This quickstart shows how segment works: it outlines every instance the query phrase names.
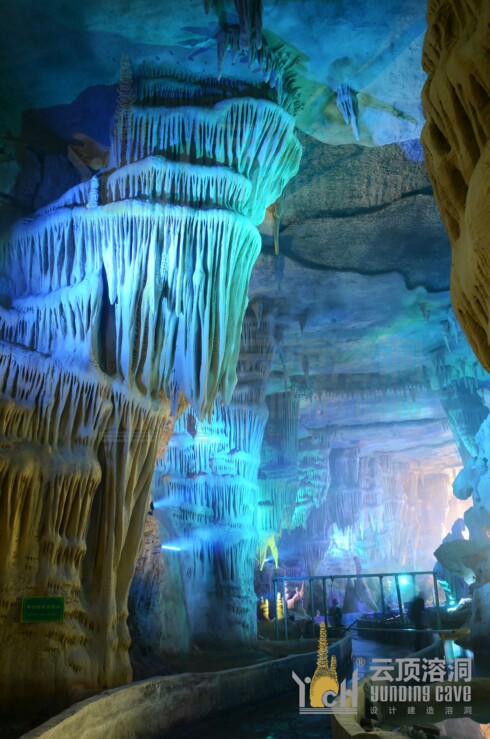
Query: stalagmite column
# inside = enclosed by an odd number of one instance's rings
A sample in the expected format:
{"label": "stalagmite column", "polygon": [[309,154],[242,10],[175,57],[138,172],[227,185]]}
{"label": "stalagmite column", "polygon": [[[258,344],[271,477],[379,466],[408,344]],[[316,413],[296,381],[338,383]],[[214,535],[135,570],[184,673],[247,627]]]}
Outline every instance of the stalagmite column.
{"label": "stalagmite column", "polygon": [[[208,95],[205,81],[175,76],[171,70],[143,66],[133,78],[126,66],[108,170],[66,193],[64,197],[15,228],[1,255],[0,340],[2,344],[0,399],[2,492],[0,513],[2,525],[0,585],[1,697],[12,706],[35,694],[40,703],[67,702],[71,689],[98,689],[129,681],[131,674],[128,657],[127,596],[141,540],[157,450],[172,407],[183,392],[199,418],[212,413],[217,392],[228,402],[235,384],[241,325],[247,302],[248,279],[261,245],[256,225],[298,167],[300,147],[294,136],[294,119],[277,102],[279,93],[270,87],[262,100],[260,84],[251,98],[237,80],[216,82]],[[21,597],[37,593],[65,597],[64,623],[19,624]],[[243,422],[238,412],[233,430]]]}
{"label": "stalagmite column", "polygon": [[[272,316],[250,311],[243,324],[237,386],[228,407],[217,399],[211,420],[200,421],[189,408],[178,421],[166,456],[158,462],[153,483],[154,512],[159,521],[164,549],[165,590],[173,604],[162,613],[162,629],[168,637],[165,647],[168,651],[185,651],[190,645],[207,646],[240,646],[252,643],[256,637],[256,601],[253,584],[254,566],[257,543],[258,470],[261,444],[268,413],[264,400],[266,383],[273,353]],[[173,603],[174,592],[181,595],[181,603]]]}
{"label": "stalagmite column", "polygon": [[[421,560],[424,554],[431,565],[433,553],[444,536],[444,527],[449,507],[449,499],[452,493],[449,475],[442,473],[430,473],[420,476],[419,485],[420,513],[417,545],[419,560],[419,566],[427,567]],[[426,501],[430,501],[430,506],[425,505]]]}
{"label": "stalagmite column", "polygon": [[346,446],[335,446],[331,449],[329,458],[330,474],[330,483],[327,496],[329,511],[329,516],[332,522],[336,522],[339,528],[343,530],[355,527],[359,519],[362,495],[359,483],[359,468],[360,450],[357,444]]}
{"label": "stalagmite column", "polygon": [[[294,563],[294,554],[301,551],[305,561],[300,563],[301,570],[314,576],[317,567],[327,551],[329,544],[331,524],[327,501],[327,493],[330,482],[329,455],[330,451],[328,438],[325,434],[312,432],[312,435],[298,441],[298,455],[297,472],[291,479],[293,496],[284,510],[289,515],[284,517],[287,533],[283,534],[279,542],[279,551],[282,562]],[[298,421],[295,428],[298,435]],[[298,565],[297,561],[293,564]]]}
{"label": "stalagmite column", "polygon": [[258,534],[259,538],[258,553],[259,564],[262,567],[269,553],[273,556],[277,567],[279,557],[278,552],[279,540],[282,530],[290,528],[293,516],[298,485],[298,430],[299,398],[288,392],[270,394],[266,400],[269,411],[269,416],[265,433],[259,477],[259,485]]}
{"label": "stalagmite column", "polygon": [[[419,524],[423,511],[423,502],[419,496],[419,483],[420,473],[417,465],[398,460],[390,454],[381,454],[374,456],[359,456],[358,448],[354,447],[333,449],[330,458],[332,480],[327,497],[328,517],[331,527],[331,543],[323,564],[326,571],[338,567],[341,561],[347,570],[351,570],[351,557],[356,553],[364,564],[375,570],[395,571],[400,568],[414,569],[419,559],[419,566],[426,566],[437,540],[437,532],[430,549],[418,549]],[[445,513],[443,509],[439,521],[444,521]]]}

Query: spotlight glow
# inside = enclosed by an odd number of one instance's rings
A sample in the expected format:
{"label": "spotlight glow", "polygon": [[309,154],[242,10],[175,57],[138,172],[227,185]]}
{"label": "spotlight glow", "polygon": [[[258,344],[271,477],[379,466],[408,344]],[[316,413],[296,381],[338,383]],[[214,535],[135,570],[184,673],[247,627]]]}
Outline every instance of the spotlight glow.
{"label": "spotlight glow", "polygon": [[403,577],[400,577],[399,581],[401,585],[408,585],[409,581],[409,579],[405,576],[401,576]]}
{"label": "spotlight glow", "polygon": [[161,547],[163,550],[176,551],[181,551],[181,548],[179,547],[168,545],[163,545],[162,543]]}

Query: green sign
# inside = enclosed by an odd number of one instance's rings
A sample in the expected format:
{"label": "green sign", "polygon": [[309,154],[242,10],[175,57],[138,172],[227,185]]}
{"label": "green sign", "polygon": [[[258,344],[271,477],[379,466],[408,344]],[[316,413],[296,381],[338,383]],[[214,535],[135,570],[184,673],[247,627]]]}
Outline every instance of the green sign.
{"label": "green sign", "polygon": [[29,596],[22,599],[21,622],[24,623],[60,622],[64,622],[64,598],[52,596]]}

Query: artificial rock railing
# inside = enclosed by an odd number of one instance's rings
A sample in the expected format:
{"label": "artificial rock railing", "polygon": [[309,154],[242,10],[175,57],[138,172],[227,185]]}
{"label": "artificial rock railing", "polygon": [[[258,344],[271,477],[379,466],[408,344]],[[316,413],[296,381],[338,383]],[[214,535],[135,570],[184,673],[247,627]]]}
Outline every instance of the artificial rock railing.
{"label": "artificial rock railing", "polygon": [[[261,245],[256,225],[299,165],[300,147],[294,136],[294,119],[272,100],[232,96],[237,87],[220,81],[220,102],[200,99],[198,80],[190,87],[166,70],[151,69],[155,85],[151,100],[143,99],[147,66],[133,79],[126,64],[108,169],[14,228],[1,254],[0,342],[1,520],[2,524],[0,590],[0,638],[4,646],[0,678],[0,695],[12,707],[34,697],[42,706],[68,701],[71,689],[99,689],[126,682],[132,677],[128,657],[127,596],[142,535],[157,451],[180,393],[186,396],[198,418],[211,414],[218,391],[228,401],[235,385],[240,332],[247,301],[248,278]],[[62,624],[19,624],[20,598],[34,593],[64,596],[65,618]]]}

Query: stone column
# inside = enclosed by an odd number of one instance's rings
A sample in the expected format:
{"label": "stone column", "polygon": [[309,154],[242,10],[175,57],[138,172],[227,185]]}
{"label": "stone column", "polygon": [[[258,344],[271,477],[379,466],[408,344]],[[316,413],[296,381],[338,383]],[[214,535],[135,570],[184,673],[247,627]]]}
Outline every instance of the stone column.
{"label": "stone column", "polygon": [[[161,540],[164,548],[165,590],[174,604],[162,612],[161,627],[167,636],[166,651],[182,652],[190,647],[247,646],[256,640],[256,602],[253,579],[257,545],[258,473],[261,443],[268,414],[265,398],[265,388],[273,353],[272,317],[264,313],[258,318],[252,310],[244,320],[238,369],[238,383],[228,407],[218,400],[210,420],[199,420],[189,408],[177,423],[166,456],[158,462],[153,483],[154,512],[160,522]],[[184,597],[180,602],[173,602],[175,592]]]}
{"label": "stone column", "polygon": [[[2,287],[0,318],[1,363],[0,408],[2,491],[0,512],[2,524],[0,590],[0,638],[4,647],[0,678],[1,699],[12,706],[35,698],[43,706],[70,701],[71,690],[100,689],[130,681],[127,597],[142,536],[156,456],[167,421],[182,392],[199,418],[211,415],[218,391],[227,402],[235,386],[239,341],[251,269],[261,247],[256,225],[298,167],[300,148],[294,134],[294,119],[271,98],[236,96],[238,85],[220,81],[207,96],[204,81],[183,79],[169,70],[143,65],[133,78],[126,68],[113,136],[109,169],[81,185],[15,228],[1,257]],[[65,597],[65,621],[60,624],[19,624],[21,596],[37,594],[59,595]],[[242,413],[238,412],[231,426],[249,433]]]}
{"label": "stone column", "polygon": [[259,551],[258,556],[261,568],[270,552],[277,568],[279,558],[278,547],[283,530],[291,528],[298,486],[298,428],[299,398],[288,392],[268,394],[266,401],[269,411],[269,416],[265,432],[259,477],[260,494],[258,516]]}

